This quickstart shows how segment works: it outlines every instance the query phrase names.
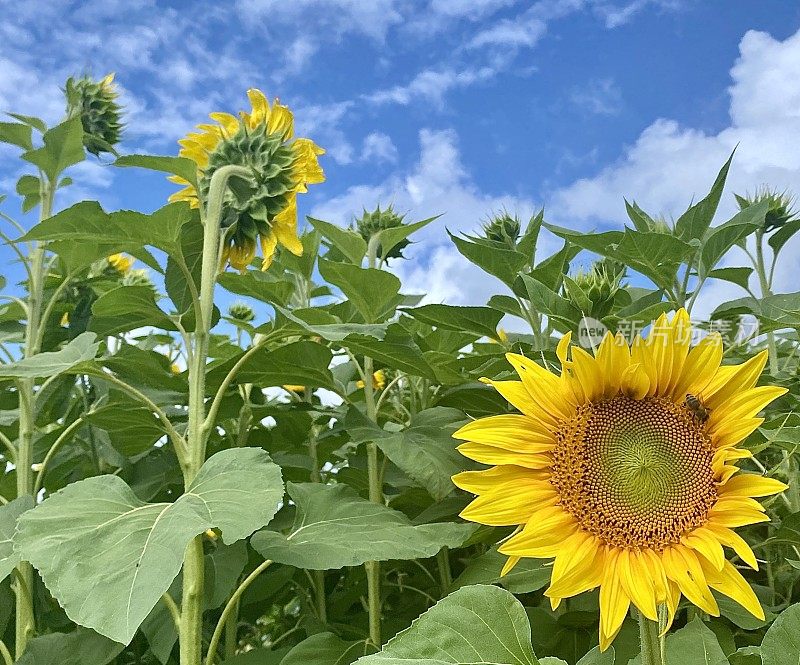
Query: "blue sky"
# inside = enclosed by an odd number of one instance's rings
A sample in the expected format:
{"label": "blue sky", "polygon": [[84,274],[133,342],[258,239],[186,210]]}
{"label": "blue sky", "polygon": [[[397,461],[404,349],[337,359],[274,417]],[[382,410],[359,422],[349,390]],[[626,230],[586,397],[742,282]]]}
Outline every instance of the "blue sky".
{"label": "blue sky", "polygon": [[[498,287],[466,265],[448,242],[443,228],[470,232],[492,211],[504,207],[524,215],[544,204],[549,221],[584,228],[618,226],[624,221],[623,194],[638,201],[651,213],[676,214],[705,190],[734,145],[740,145],[731,177],[731,191],[752,190],[763,182],[800,191],[800,4],[791,1],[583,0],[240,0],[226,3],[125,1],[59,2],[0,0],[0,109],[41,115],[55,123],[64,111],[59,88],[70,74],[116,72],[128,112],[123,151],[175,154],[175,141],[211,111],[245,108],[247,87],[254,86],[292,106],[299,131],[329,150],[323,161],[328,180],[302,199],[301,211],[345,225],[362,206],[391,203],[414,219],[445,213],[410,252],[414,260],[396,267],[413,291],[428,292],[430,300],[478,304]],[[62,207],[84,197],[98,198],[108,208],[157,209],[174,188],[160,176],[118,170],[93,160],[75,170],[76,186],[59,200]],[[0,148],[0,192],[11,193],[20,171],[12,150]],[[3,273],[15,277],[8,248],[0,248]],[[716,298],[733,297],[730,286],[720,285]],[[734,210],[730,192],[720,213]],[[795,246],[786,256],[796,261],[800,252]],[[551,238],[542,250],[557,246]]]}

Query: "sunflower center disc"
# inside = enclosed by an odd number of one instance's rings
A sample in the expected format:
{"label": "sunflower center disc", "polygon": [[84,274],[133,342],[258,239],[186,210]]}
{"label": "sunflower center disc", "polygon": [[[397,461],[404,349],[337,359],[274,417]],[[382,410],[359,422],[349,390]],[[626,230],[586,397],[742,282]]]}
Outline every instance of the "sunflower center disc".
{"label": "sunflower center disc", "polygon": [[582,527],[612,546],[661,549],[679,541],[684,533],[704,523],[717,497],[712,467],[713,450],[706,431],[683,406],[661,398],[635,400],[621,395],[614,398],[580,407],[575,417],[564,424],[556,433],[557,445],[553,453],[551,482],[559,492],[562,506],[573,515]]}

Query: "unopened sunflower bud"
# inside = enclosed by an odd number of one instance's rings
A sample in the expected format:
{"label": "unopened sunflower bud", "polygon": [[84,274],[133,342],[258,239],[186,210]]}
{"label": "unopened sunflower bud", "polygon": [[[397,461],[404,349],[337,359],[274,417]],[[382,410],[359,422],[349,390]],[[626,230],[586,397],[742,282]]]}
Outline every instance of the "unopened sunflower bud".
{"label": "unopened sunflower bud", "polygon": [[505,212],[493,215],[483,227],[484,237],[488,240],[507,245],[511,248],[515,248],[521,229],[521,224],[518,218]]}
{"label": "unopened sunflower bud", "polygon": [[236,302],[229,307],[228,312],[229,317],[237,321],[248,323],[254,320],[255,314],[252,308],[248,304],[241,302]]}
{"label": "unopened sunflower bud", "polygon": [[[382,211],[379,204],[376,209],[370,212],[364,209],[361,217],[355,220],[355,228],[365,241],[369,242],[374,235],[384,230],[392,228],[397,228],[403,225],[405,215],[398,215],[394,210],[392,204]],[[409,239],[404,239],[399,242],[387,253],[386,258],[404,258],[402,252],[410,243]],[[383,255],[382,248],[378,247],[378,254]]]}
{"label": "unopened sunflower bud", "polygon": [[[573,283],[591,302],[590,310],[584,313],[594,318],[601,318],[607,315],[612,308],[614,299],[621,287],[621,282],[625,274],[625,266],[610,259],[604,259],[594,263],[588,272],[580,271],[573,277]],[[567,290],[567,296],[574,300],[574,295]],[[575,303],[583,310],[579,303]]]}
{"label": "unopened sunflower bud", "polygon": [[120,142],[123,126],[121,122],[121,107],[117,102],[118,93],[114,84],[114,75],[110,74],[97,82],[87,76],[77,79],[71,77],[66,81],[65,92],[67,103],[67,114],[69,118],[80,117],[84,132],[83,142],[87,151],[97,156],[104,152],[116,154],[115,146]]}
{"label": "unopened sunflower bud", "polygon": [[764,201],[768,201],[768,209],[765,216],[763,231],[768,233],[781,227],[788,222],[797,218],[797,212],[793,207],[795,198],[786,191],[780,192],[765,186],[756,190],[755,194],[742,196],[735,194],[736,200],[741,210]]}

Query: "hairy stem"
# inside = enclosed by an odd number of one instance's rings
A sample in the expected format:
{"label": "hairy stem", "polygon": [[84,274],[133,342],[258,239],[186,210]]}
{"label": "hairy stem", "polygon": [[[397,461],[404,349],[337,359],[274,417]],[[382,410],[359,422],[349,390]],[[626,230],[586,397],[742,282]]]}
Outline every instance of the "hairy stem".
{"label": "hairy stem", "polygon": [[641,612],[638,613],[641,650],[641,661],[642,665],[663,665],[663,657],[659,635],[659,623],[646,618]]}
{"label": "hairy stem", "polygon": [[[192,361],[189,366],[189,406],[187,432],[187,459],[183,470],[185,489],[189,488],[205,460],[207,438],[214,423],[206,424],[205,397],[205,377],[213,309],[214,290],[219,267],[220,245],[220,223],[225,193],[228,180],[233,175],[249,175],[249,170],[239,166],[225,166],[216,171],[211,179],[208,197],[203,216],[204,235],[201,265],[201,280],[199,296],[199,314],[193,337]],[[203,535],[194,538],[187,548],[183,568],[183,587],[180,634],[180,665],[200,665],[202,658],[202,637],[204,564]]]}
{"label": "hairy stem", "polygon": [[[756,270],[760,285],[762,298],[772,295],[766,270],[764,258],[763,243],[763,230],[759,229],[755,234],[756,252]],[[778,372],[778,361],[777,350],[774,332],[771,331],[767,333],[767,341],[769,356],[769,362],[770,374],[774,377]]]}

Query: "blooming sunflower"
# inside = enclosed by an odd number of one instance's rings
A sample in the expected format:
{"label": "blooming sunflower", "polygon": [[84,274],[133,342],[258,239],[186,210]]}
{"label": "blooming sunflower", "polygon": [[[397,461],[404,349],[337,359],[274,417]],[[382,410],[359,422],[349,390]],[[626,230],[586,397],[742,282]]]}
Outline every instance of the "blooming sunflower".
{"label": "blooming sunflower", "polygon": [[215,171],[224,165],[241,165],[252,169],[251,179],[231,178],[223,211],[222,226],[228,230],[222,259],[238,270],[245,270],[255,256],[257,241],[261,246],[263,259],[262,270],[269,268],[278,244],[301,256],[303,248],[297,233],[297,213],[296,194],[307,192],[307,185],[324,182],[324,175],[317,157],[325,152],[308,138],[294,138],[293,117],[288,107],[275,100],[271,107],[261,90],[251,89],[247,92],[252,108],[251,113],[241,111],[238,117],[225,113],[211,113],[209,117],[218,124],[198,124],[198,132],[192,132],[178,142],[182,147],[179,154],[196,162],[198,170],[198,189],[179,176],[169,176],[171,181],[184,185],[183,189],[170,196],[170,201],[186,201],[196,209],[207,196],[211,179]]}
{"label": "blooming sunflower", "polygon": [[689,315],[682,309],[670,321],[659,317],[646,341],[637,336],[630,348],[621,335],[606,334],[594,357],[579,347],[571,347],[569,334],[560,341],[557,352],[563,369],[557,376],[522,355],[506,354],[522,381],[487,381],[522,413],[477,419],[455,432],[461,454],[493,468],[459,473],[452,479],[457,486],[478,496],[460,514],[467,520],[494,526],[517,526],[517,530],[498,547],[508,558],[503,575],[523,557],[554,558],[548,595],[554,610],[562,599],[599,587],[601,649],[607,648],[620,629],[631,603],[648,619],[658,620],[657,607],[665,605],[671,625],[681,595],[712,616],[720,613],[711,588],[731,598],[762,620],[764,612],[747,582],[726,557],[723,546],[731,548],[746,564],[757,570],[755,554],[733,528],[770,520],[756,498],[779,493],[787,487],[775,479],[739,472],[735,462],[752,454],[736,446],[763,422],[756,414],[787,390],[777,386],[754,387],[766,361],[766,351],[737,366],[723,366],[720,334],[711,334],[691,349]]}

